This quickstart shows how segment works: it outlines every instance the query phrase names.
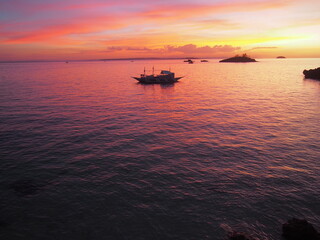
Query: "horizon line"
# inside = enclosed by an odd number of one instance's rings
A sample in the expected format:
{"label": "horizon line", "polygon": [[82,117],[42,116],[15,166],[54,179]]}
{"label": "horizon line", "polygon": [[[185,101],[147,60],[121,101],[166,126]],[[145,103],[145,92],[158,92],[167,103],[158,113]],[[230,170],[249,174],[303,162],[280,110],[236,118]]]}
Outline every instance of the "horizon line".
{"label": "horizon line", "polygon": [[[61,60],[63,59],[57,60],[8,60],[0,61],[0,63],[32,63],[39,62],[37,63],[46,62],[75,62],[104,61],[120,61],[147,60],[172,60],[191,59],[222,59],[224,58],[214,57],[203,58],[197,57],[176,57],[168,58],[170,57],[164,58],[151,57],[149,58],[116,58],[96,59],[87,59],[71,60],[65,59],[67,60]],[[277,55],[276,57],[272,57],[256,58],[259,59],[277,59]],[[284,57],[287,58],[293,59],[298,58],[307,58],[305,57]],[[320,57],[306,57],[309,58],[320,58]]]}

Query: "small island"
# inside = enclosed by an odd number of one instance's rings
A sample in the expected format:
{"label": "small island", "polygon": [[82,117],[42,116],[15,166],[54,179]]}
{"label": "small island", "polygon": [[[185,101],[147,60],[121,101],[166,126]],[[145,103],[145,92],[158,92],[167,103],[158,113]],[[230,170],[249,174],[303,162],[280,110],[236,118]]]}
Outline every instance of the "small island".
{"label": "small island", "polygon": [[320,80],[320,66],[319,68],[307,70],[304,70],[303,73],[305,76],[305,78],[317,79]]}
{"label": "small island", "polygon": [[255,59],[251,58],[248,56],[246,55],[248,54],[244,54],[241,56],[237,55],[234,57],[226,59],[221,60],[220,62],[258,62]]}
{"label": "small island", "polygon": [[285,59],[287,57],[283,56],[279,56],[276,58],[281,59]]}

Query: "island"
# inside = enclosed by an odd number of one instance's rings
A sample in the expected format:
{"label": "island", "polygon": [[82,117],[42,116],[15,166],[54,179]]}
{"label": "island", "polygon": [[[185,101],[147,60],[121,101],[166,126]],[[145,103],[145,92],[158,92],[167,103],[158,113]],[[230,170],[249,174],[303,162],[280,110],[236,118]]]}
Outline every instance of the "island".
{"label": "island", "polygon": [[248,54],[244,54],[241,56],[237,55],[233,57],[226,59],[220,60],[220,62],[258,62],[255,59],[251,58],[248,56],[246,55]]}
{"label": "island", "polygon": [[283,56],[279,56],[276,58],[281,59],[285,59],[287,57]]}
{"label": "island", "polygon": [[320,80],[320,66],[319,68],[307,70],[304,70],[303,73],[305,76],[305,78],[317,79]]}

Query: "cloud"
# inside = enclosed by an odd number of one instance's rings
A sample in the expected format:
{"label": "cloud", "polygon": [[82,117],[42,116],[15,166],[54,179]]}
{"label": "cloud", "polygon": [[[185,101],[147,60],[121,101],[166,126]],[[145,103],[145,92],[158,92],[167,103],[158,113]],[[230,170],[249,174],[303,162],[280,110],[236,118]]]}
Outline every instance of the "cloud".
{"label": "cloud", "polygon": [[252,48],[245,51],[251,51],[265,49],[276,49],[279,47],[256,47]]}
{"label": "cloud", "polygon": [[211,54],[225,52],[233,52],[241,49],[239,48],[241,47],[234,47],[230,45],[219,45],[211,46],[213,47],[207,46],[199,47],[193,44],[187,44],[187,45],[175,47],[176,46],[167,46],[166,48],[168,52],[179,52],[187,54]]}
{"label": "cloud", "polygon": [[86,0],[76,0],[78,1],[70,0],[55,0],[54,3],[52,1],[38,0],[12,0],[0,2],[0,6],[3,10],[11,12],[16,12],[23,15],[26,14],[36,14],[40,12],[44,12],[63,11],[87,9],[98,8],[116,5],[116,3],[109,1],[102,1],[96,0],[89,2]]}
{"label": "cloud", "polygon": [[[20,0],[0,0],[0,45],[12,46],[18,49],[22,47],[36,51],[36,48],[58,49],[78,49],[100,53],[112,53],[125,55],[127,53],[141,55],[145,54],[166,55],[215,56],[239,51],[241,46],[257,53],[259,49],[274,52],[271,47],[252,47],[260,45],[280,45],[292,40],[297,40],[297,36],[301,36],[318,41],[317,28],[320,22],[315,8],[319,5],[319,0],[300,1],[296,0],[197,0],[163,0],[159,1],[135,0],[123,0],[119,1],[107,0],[54,0]],[[302,9],[306,10],[307,14],[301,14]],[[300,39],[302,45],[304,39]]]}
{"label": "cloud", "polygon": [[146,1],[134,1],[126,0],[122,2],[95,0],[89,3],[84,0],[75,1],[71,0],[59,0],[54,5],[48,1],[33,0],[28,4],[21,0],[11,0],[10,4],[5,1],[0,4],[3,8],[0,13],[8,9],[8,11],[0,22],[0,37],[7,39],[7,43],[45,42],[61,38],[67,38],[72,34],[83,34],[108,31],[117,28],[125,29],[134,26],[142,26],[147,23],[155,28],[160,27],[164,29],[178,23],[187,22],[196,27],[197,23],[200,28],[204,26],[215,28],[236,28],[236,24],[220,20],[203,20],[203,22],[198,22],[195,18],[218,13],[245,12],[277,8],[287,5],[289,0],[276,1],[272,0],[254,1],[252,0],[205,4],[193,4],[187,1],[186,3],[174,1],[165,5],[153,2],[146,4]]}
{"label": "cloud", "polygon": [[[117,18],[113,16],[99,16],[86,19],[67,21],[65,23],[53,24],[49,23],[36,29],[28,29],[27,27],[23,30],[16,31],[12,30],[4,30],[0,31],[0,38],[3,39],[3,43],[19,44],[32,43],[38,43],[51,42],[59,44],[60,41],[65,40],[66,42],[70,42],[70,35],[80,34],[85,34],[103,31],[107,29],[109,30],[118,29],[124,27],[124,26],[121,22],[117,21],[116,22]],[[77,40],[73,40],[74,44],[78,44]]]}
{"label": "cloud", "polygon": [[100,52],[111,52],[124,51],[141,52],[156,52],[163,51],[163,50],[159,48],[157,49],[153,49],[145,47],[141,47],[125,46],[111,46],[106,49],[106,50]]}
{"label": "cloud", "polygon": [[231,30],[243,28],[243,26],[239,23],[234,21],[234,22],[228,20],[220,19],[205,19],[207,20],[202,20],[196,21],[193,25],[195,28],[200,29],[212,29],[227,30]]}
{"label": "cloud", "polygon": [[125,51],[140,53],[156,53],[164,55],[177,56],[187,55],[198,56],[212,56],[219,55],[222,53],[230,53],[238,51],[242,48],[238,47],[236,47],[229,45],[223,45],[207,46],[199,47],[194,44],[185,44],[187,45],[180,46],[176,46],[168,45],[161,48],[154,48],[154,49],[146,47],[140,47],[118,46],[111,46],[107,48],[108,49],[103,52],[108,52],[108,53],[112,52]]}
{"label": "cloud", "polygon": [[161,5],[162,6],[154,6],[148,10],[144,11],[139,14],[141,17],[148,18],[154,20],[169,21],[189,18],[193,18],[199,16],[210,15],[220,13],[246,12],[250,12],[262,10],[281,8],[290,5],[290,0],[286,0],[278,1],[262,0],[264,1],[242,1],[226,2],[214,4],[183,4],[171,5],[170,7]]}

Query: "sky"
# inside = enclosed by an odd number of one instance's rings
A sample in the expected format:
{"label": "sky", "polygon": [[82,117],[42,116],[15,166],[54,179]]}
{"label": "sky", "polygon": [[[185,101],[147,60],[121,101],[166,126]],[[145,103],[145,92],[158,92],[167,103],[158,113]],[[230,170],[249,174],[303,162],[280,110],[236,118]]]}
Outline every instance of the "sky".
{"label": "sky", "polygon": [[222,58],[244,53],[256,58],[272,58],[282,55],[288,57],[320,57],[320,0],[314,0],[161,0],[155,1],[143,0],[12,0],[0,0],[0,61],[51,60],[73,60],[127,58],[187,58],[191,57],[206,58]]}

